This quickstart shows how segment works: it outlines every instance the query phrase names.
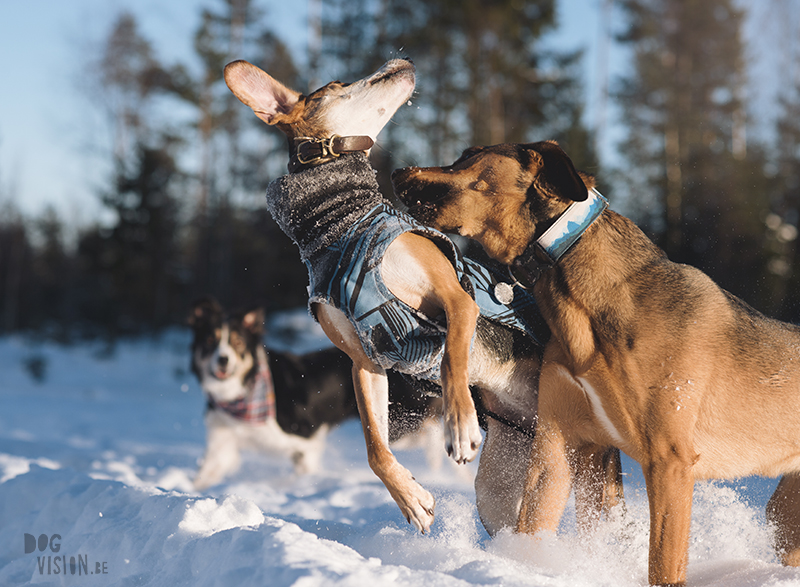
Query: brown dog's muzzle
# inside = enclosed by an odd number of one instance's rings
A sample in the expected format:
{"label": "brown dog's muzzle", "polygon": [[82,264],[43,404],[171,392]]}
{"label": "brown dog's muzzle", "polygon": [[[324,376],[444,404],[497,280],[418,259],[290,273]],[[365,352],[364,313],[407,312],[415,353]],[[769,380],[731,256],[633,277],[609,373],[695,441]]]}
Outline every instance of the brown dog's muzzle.
{"label": "brown dog's muzzle", "polygon": [[424,224],[430,223],[436,218],[438,205],[450,192],[450,185],[441,179],[447,174],[442,168],[430,168],[408,167],[395,170],[391,175],[391,179],[395,195],[409,208],[408,213]]}
{"label": "brown dog's muzzle", "polygon": [[417,185],[420,181],[423,171],[420,167],[407,167],[394,170],[391,175],[391,180],[395,195],[408,205],[412,205],[409,200],[413,200],[416,196]]}

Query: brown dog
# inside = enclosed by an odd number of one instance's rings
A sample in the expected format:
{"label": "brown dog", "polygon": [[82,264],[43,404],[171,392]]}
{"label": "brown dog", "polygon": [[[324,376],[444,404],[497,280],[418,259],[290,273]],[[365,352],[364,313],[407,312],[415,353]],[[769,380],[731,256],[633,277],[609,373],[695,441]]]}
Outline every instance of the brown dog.
{"label": "brown dog", "polygon": [[[369,149],[380,130],[415,89],[414,66],[407,60],[392,60],[372,75],[351,84],[332,82],[306,96],[292,90],[251,64],[238,60],[225,67],[225,80],[232,92],[263,121],[280,129],[288,137],[291,173],[268,185],[268,207],[284,231],[295,240],[310,270],[310,307],[330,340],[352,358],[354,387],[372,471],[382,480],[408,521],[425,533],[433,521],[434,499],[395,458],[388,447],[387,367],[441,384],[447,452],[459,463],[475,458],[481,437],[470,385],[492,413],[475,483],[479,515],[490,533],[516,523],[536,416],[536,393],[542,347],[535,339],[501,321],[486,319],[465,287],[452,244],[444,236],[407,219],[385,202],[377,189],[374,171],[362,152]],[[579,474],[588,490],[578,503],[579,520],[590,523],[602,506],[613,505],[622,494],[618,452],[606,455],[580,455]],[[361,300],[374,294],[372,283],[388,298],[378,306],[360,307]],[[440,367],[427,368],[428,350],[440,358]],[[514,311],[504,307],[505,318]],[[344,290],[352,297],[344,303]]]}
{"label": "brown dog", "polygon": [[[369,150],[379,132],[398,108],[410,98],[415,86],[414,66],[408,61],[396,59],[371,76],[353,84],[331,83],[307,96],[291,90],[258,68],[244,61],[234,62],[225,67],[225,80],[232,92],[267,124],[276,126],[287,135],[290,148],[290,171],[298,171],[325,163],[345,152]],[[474,460],[482,438],[468,384],[468,361],[470,344],[478,315],[477,305],[460,285],[450,262],[432,241],[417,234],[408,233],[400,236],[390,246],[383,261],[385,284],[399,299],[431,316],[446,315],[447,339],[442,366],[445,432],[448,451],[457,462]],[[396,460],[389,450],[385,407],[388,390],[385,370],[367,355],[351,320],[333,304],[313,304],[313,311],[326,335],[353,360],[353,381],[365,435],[370,466],[385,485],[407,519],[424,532],[433,521],[434,500]],[[323,203],[311,212],[318,215]]]}
{"label": "brown dog", "polygon": [[[553,141],[469,149],[452,166],[440,168],[407,168],[394,172],[395,191],[411,208],[410,213],[424,223],[478,240],[491,256],[525,274],[554,337],[546,348],[540,381],[539,422],[517,530],[529,533],[556,528],[568,494],[567,455],[586,446],[616,445],[642,464],[650,506],[649,583],[668,586],[685,582],[694,479],[785,475],[768,505],[768,517],[777,527],[777,546],[784,564],[800,566],[800,328],[767,318],[722,289],[696,268],[673,263],[629,220],[609,210],[589,177],[577,173],[568,157]],[[562,218],[572,220],[574,226],[565,228]]]}

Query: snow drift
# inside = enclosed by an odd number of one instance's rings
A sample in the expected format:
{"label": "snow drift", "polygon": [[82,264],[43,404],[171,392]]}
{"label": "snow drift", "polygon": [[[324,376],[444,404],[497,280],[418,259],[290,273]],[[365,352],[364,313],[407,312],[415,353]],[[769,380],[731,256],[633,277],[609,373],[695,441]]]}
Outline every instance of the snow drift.
{"label": "snow drift", "polygon": [[[573,510],[569,509],[558,534],[537,539],[505,533],[490,540],[478,521],[471,484],[475,467],[458,468],[444,461],[438,470],[428,470],[423,450],[398,451],[398,457],[437,498],[436,521],[429,536],[418,535],[405,521],[386,490],[368,468],[359,422],[348,422],[331,433],[320,473],[298,478],[287,459],[247,453],[241,472],[202,495],[192,491],[191,480],[203,451],[202,396],[188,369],[188,333],[174,332],[158,340],[121,343],[112,350],[96,344],[62,347],[14,338],[0,340],[0,585],[151,586],[261,585],[432,586],[498,585],[509,586],[638,586],[647,584],[648,519],[646,498],[638,465],[626,460],[626,511],[616,511],[590,540],[575,535]],[[764,519],[764,505],[777,481],[752,478],[726,483],[696,484],[688,584],[698,586],[800,585],[800,570],[781,567],[772,551],[770,530]],[[303,312],[286,315],[272,325],[273,345],[307,351],[325,344],[320,333]]]}

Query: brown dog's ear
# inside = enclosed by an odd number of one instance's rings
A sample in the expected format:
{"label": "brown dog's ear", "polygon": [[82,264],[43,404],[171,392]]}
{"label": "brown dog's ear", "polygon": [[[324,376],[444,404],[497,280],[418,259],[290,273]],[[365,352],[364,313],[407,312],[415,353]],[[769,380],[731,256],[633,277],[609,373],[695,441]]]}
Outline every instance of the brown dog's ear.
{"label": "brown dog's ear", "polygon": [[264,334],[264,326],[265,318],[264,309],[259,308],[246,313],[242,318],[242,324],[245,329],[254,334],[260,336]]}
{"label": "brown dog's ear", "polygon": [[271,125],[276,123],[279,116],[290,112],[299,99],[300,93],[290,89],[270,76],[266,72],[244,60],[240,60],[229,63],[224,70],[225,81],[231,91],[238,99],[251,108],[260,119]]}
{"label": "brown dog's ear", "polygon": [[533,144],[529,147],[541,156],[541,168],[535,182],[539,184],[542,189],[555,195],[568,200],[577,202],[586,200],[588,196],[588,191],[584,183],[567,154],[553,141],[546,141]]}

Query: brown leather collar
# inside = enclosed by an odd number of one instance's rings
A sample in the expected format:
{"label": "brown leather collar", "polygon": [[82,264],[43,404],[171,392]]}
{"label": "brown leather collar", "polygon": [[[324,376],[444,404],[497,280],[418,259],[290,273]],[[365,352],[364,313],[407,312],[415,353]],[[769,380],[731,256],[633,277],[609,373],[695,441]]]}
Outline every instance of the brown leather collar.
{"label": "brown leather collar", "polygon": [[329,138],[298,137],[294,138],[293,152],[290,158],[288,169],[291,174],[329,161],[345,153],[368,151],[374,144],[372,138],[366,135],[341,137],[336,134]]}

